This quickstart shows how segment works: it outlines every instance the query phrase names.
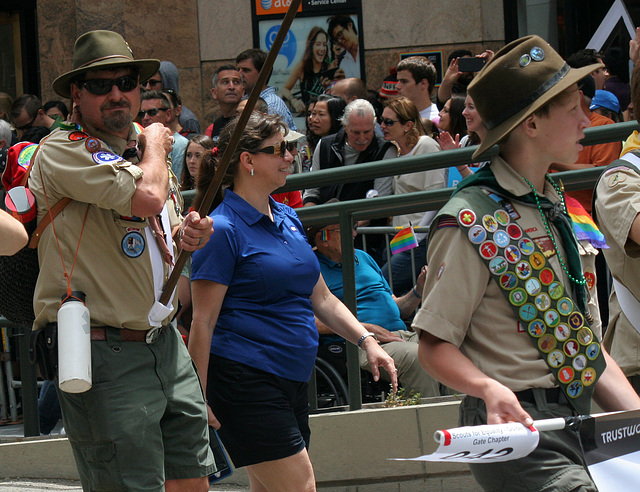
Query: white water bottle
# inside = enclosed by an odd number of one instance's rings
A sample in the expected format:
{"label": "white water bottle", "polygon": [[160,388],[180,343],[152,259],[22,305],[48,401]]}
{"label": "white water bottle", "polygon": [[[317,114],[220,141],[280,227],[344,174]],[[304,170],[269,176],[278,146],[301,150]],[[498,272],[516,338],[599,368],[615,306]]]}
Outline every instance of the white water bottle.
{"label": "white water bottle", "polygon": [[58,366],[59,386],[61,390],[70,393],[81,393],[90,389],[92,385],[91,362],[90,315],[89,311],[85,304],[85,294],[80,291],[73,291],[71,297],[63,296],[63,302],[57,313],[58,341]]}

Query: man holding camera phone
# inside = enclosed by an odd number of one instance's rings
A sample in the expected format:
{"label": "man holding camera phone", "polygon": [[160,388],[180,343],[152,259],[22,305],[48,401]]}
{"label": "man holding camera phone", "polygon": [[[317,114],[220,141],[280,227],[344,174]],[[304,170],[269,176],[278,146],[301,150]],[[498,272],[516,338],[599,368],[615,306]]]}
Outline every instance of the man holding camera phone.
{"label": "man holding camera phone", "polygon": [[441,108],[452,95],[454,86],[463,78],[468,78],[466,85],[472,80],[476,73],[480,71],[486,63],[490,61],[494,54],[492,50],[485,50],[483,53],[474,57],[470,56],[465,56],[455,57],[451,59],[440,86],[437,93],[437,103]]}

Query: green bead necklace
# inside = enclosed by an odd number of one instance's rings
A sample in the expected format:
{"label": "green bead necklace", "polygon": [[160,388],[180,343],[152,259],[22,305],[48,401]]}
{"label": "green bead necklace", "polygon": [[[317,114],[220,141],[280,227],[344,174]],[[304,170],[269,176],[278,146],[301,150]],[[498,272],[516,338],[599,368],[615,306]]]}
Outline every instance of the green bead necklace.
{"label": "green bead necklace", "polygon": [[[550,237],[558,258],[561,267],[570,280],[577,285],[583,286],[587,283],[583,273],[581,272],[580,278],[578,279],[571,275],[557,246],[554,236],[548,223],[545,215],[540,205],[538,195],[534,186],[527,178],[522,176],[522,179],[530,186],[540,215],[547,233]],[[561,199],[564,213],[566,214],[566,207],[564,199],[564,195],[562,191],[556,183],[551,178],[547,173],[545,178],[554,188]]]}

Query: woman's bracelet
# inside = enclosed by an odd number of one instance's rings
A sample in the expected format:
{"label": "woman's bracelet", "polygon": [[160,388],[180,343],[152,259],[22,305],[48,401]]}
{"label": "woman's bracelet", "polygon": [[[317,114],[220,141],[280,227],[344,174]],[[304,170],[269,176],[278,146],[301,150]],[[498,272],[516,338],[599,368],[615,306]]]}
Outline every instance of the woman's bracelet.
{"label": "woman's bracelet", "polygon": [[419,299],[422,300],[422,296],[418,294],[415,284],[412,290],[414,296]]}

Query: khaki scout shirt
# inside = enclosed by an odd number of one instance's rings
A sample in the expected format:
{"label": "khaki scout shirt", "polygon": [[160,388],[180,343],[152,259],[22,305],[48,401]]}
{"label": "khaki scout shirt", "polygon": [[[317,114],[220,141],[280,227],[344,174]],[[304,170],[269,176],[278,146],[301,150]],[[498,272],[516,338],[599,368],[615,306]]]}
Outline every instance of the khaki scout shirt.
{"label": "khaki scout shirt", "polygon": [[[622,167],[613,167],[604,173],[596,187],[595,211],[599,227],[605,236],[609,249],[602,250],[612,275],[628,289],[636,298],[640,298],[640,246],[629,239],[629,234],[633,222],[640,211],[640,176],[622,162]],[[631,324],[621,309],[615,292],[611,293],[609,309],[609,323],[604,342],[611,355],[627,376],[640,375],[640,335]]]}
{"label": "khaki scout shirt", "polygon": [[[412,324],[415,330],[423,330],[458,347],[481,371],[514,391],[520,391],[530,388],[548,388],[557,386],[555,379],[525,329],[518,321],[512,307],[507,300],[474,246],[467,237],[468,230],[458,227],[444,227],[434,231],[431,237],[428,250],[428,268],[422,305]],[[558,258],[542,221],[537,207],[511,203],[521,217],[515,221],[528,236],[540,246],[557,276],[567,289],[570,283],[559,263]],[[517,196],[523,196],[531,191],[529,186],[501,157],[495,157],[490,165],[498,182],[503,188]],[[549,183],[545,182],[544,195],[555,203],[560,199],[555,190]],[[558,231],[552,228],[557,245],[562,248]],[[566,253],[561,248],[560,253],[566,262]]]}
{"label": "khaki scout shirt", "polygon": [[[131,199],[136,189],[136,181],[142,177],[143,171],[133,163],[120,158],[128,142],[137,138],[133,124],[127,140],[105,134],[85,125],[86,133],[98,139],[99,151],[94,147],[89,150],[88,139],[79,132],[62,129],[56,130],[41,146],[35,159],[29,180],[29,186],[37,200],[39,221],[50,207],[66,196],[73,200],[53,222],[67,273],[71,275],[71,289],[85,292],[93,326],[109,326],[142,330],[149,330],[148,314],[155,300],[150,254],[144,230],[148,225],[148,220],[131,219]],[[43,233],[38,249],[40,272],[34,296],[35,329],[42,328],[47,322],[55,322],[62,295],[66,293],[67,285],[53,226],[49,225]],[[175,207],[170,196],[167,205],[169,209]],[[89,212],[80,238],[87,207]],[[164,263],[166,279],[169,273],[168,265]]]}

